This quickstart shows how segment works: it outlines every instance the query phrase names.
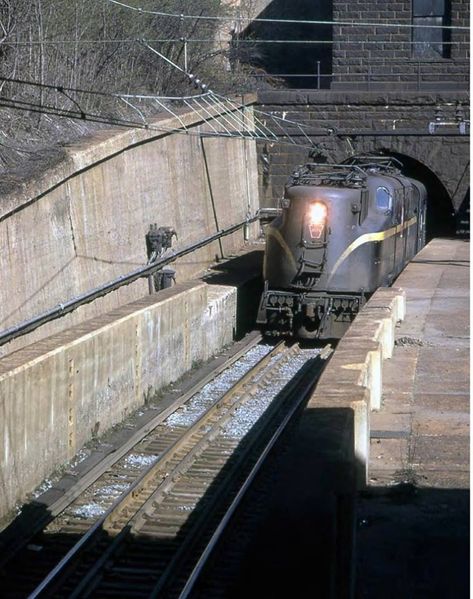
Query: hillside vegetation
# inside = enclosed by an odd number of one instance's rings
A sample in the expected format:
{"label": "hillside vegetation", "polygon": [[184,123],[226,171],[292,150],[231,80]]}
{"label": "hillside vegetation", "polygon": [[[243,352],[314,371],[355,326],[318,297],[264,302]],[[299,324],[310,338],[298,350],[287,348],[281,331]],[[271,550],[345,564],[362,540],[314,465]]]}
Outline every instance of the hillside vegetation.
{"label": "hillside vegetation", "polygon": [[[90,115],[100,115],[104,120],[116,118],[138,121],[137,111],[118,98],[75,91],[82,90],[111,93],[174,95],[190,94],[194,91],[180,71],[165,62],[140,41],[148,40],[150,45],[179,65],[184,66],[184,39],[206,40],[187,44],[188,69],[222,93],[229,93],[242,85],[242,74],[228,70],[228,44],[219,46],[214,40],[223,24],[212,20],[189,20],[142,13],[128,9],[106,0],[0,0],[0,75],[8,80],[0,80],[0,173],[4,174],[4,181],[14,182],[24,169],[41,170],[62,156],[60,145],[99,127],[111,125],[91,123]],[[220,0],[160,0],[126,0],[127,4],[149,10],[180,14],[184,3],[186,15],[225,16],[225,8]],[[159,107],[150,100],[139,103],[139,109],[145,116],[157,111]],[[83,113],[85,118],[77,120],[56,116],[58,109]],[[55,88],[28,85],[24,82],[49,85]]]}

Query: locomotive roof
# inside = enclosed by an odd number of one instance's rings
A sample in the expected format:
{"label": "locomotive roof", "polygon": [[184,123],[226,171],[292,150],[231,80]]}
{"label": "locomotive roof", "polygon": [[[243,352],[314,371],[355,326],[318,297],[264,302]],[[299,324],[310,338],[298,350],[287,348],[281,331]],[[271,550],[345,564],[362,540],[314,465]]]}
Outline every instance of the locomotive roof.
{"label": "locomotive roof", "polygon": [[400,169],[396,166],[400,163],[395,159],[389,157],[371,156],[359,156],[350,158],[346,163],[339,164],[313,163],[308,163],[300,166],[292,173],[287,186],[308,185],[348,187],[356,188],[363,187],[366,183],[368,177],[374,175],[395,175],[400,174]]}

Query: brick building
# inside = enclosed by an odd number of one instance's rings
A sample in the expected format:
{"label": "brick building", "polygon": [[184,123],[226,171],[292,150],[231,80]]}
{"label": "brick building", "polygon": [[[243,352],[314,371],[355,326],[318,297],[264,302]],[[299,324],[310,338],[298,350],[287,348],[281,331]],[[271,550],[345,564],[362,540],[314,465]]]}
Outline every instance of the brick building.
{"label": "brick building", "polygon": [[[342,22],[352,21],[359,22],[358,26],[341,25],[333,27],[332,80],[332,89],[355,88],[365,90],[389,89],[395,84],[402,85],[402,90],[439,90],[467,90],[469,78],[469,0],[354,0],[333,0],[333,19]],[[388,27],[367,25],[376,21],[390,24]]]}

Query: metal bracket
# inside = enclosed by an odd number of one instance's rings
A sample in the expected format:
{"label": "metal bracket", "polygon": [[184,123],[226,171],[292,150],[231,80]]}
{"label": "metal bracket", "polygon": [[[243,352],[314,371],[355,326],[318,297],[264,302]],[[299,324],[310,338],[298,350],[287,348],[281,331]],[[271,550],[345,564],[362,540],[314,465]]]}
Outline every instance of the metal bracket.
{"label": "metal bracket", "polygon": [[[156,223],[150,225],[149,231],[146,235],[146,241],[148,264],[152,263],[162,256],[166,251],[172,247],[172,238],[175,236],[177,240],[177,234],[174,228],[168,226],[158,227]],[[150,294],[165,288],[171,287],[173,282],[175,282],[175,270],[167,267],[157,271],[148,277]]]}

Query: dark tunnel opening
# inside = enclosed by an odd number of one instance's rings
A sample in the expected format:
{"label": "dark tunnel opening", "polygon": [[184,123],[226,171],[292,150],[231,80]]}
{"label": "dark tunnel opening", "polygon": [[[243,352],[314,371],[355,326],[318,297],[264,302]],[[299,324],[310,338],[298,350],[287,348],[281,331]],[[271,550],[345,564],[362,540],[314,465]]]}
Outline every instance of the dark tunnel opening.
{"label": "dark tunnel opening", "polygon": [[[300,23],[269,23],[253,22],[234,40],[233,51],[236,60],[250,65],[261,72],[255,72],[257,78],[266,79],[268,74],[276,76],[286,88],[330,88],[332,65],[332,25],[315,25]],[[309,2],[305,0],[275,0],[259,14],[257,18],[309,21],[331,21],[333,13],[332,2]],[[252,39],[261,41],[252,43]],[[288,41],[293,43],[282,43]]]}
{"label": "dark tunnel opening", "polygon": [[419,161],[406,155],[394,152],[387,149],[383,153],[394,157],[403,164],[403,173],[407,176],[414,178],[423,183],[426,188],[428,196],[427,217],[427,240],[437,237],[448,237],[455,236],[456,230],[456,222],[455,213],[451,199],[444,185],[433,171]]}

